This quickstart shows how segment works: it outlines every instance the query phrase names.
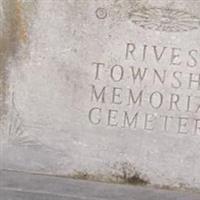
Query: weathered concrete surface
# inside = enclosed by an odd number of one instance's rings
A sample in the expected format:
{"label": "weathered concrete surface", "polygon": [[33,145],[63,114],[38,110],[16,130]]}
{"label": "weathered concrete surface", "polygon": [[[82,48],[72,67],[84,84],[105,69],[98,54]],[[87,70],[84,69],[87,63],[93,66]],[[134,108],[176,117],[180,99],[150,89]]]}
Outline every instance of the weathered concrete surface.
{"label": "weathered concrete surface", "polygon": [[129,200],[190,200],[200,200],[200,194],[193,192],[180,192],[164,190],[156,190],[152,188],[146,187],[139,187],[124,185],[109,184],[76,180],[69,179],[58,177],[24,174],[25,173],[7,172],[5,171],[0,173],[0,200],[61,200],[81,200],[85,199],[90,200],[120,200],[124,199]]}
{"label": "weathered concrete surface", "polygon": [[[23,43],[27,42],[27,33],[28,23],[29,21],[30,24],[31,20],[25,21],[26,13],[31,10],[23,10],[27,4],[33,3],[35,1],[29,1],[29,3],[25,3],[23,4],[21,0],[6,1],[0,0],[0,18],[1,16],[0,26],[0,81],[0,122],[3,123],[3,127],[5,126],[4,121],[5,115],[8,114],[9,95],[11,94],[11,88],[12,86],[9,74],[11,72],[10,66],[11,68],[10,62],[15,63],[19,61],[16,58],[17,53]],[[23,59],[22,55],[19,60]]]}
{"label": "weathered concrete surface", "polygon": [[2,37],[2,53],[5,58],[1,62],[1,110],[6,108],[2,115],[1,124],[1,148],[0,165],[1,169],[9,169],[91,179],[95,180],[99,179],[107,181],[126,182],[159,185],[163,187],[200,188],[200,106],[199,102],[200,90],[200,13],[200,1],[192,0],[109,0],[59,0],[29,1],[15,0],[5,4],[1,9],[2,13],[7,13],[1,22],[2,30],[6,30]]}

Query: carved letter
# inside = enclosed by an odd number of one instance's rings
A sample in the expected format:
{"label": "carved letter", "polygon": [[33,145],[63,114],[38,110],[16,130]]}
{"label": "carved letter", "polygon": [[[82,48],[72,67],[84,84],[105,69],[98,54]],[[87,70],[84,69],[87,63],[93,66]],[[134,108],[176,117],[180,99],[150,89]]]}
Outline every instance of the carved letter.
{"label": "carved letter", "polygon": [[155,128],[153,127],[152,126],[153,121],[154,123],[155,118],[153,114],[145,114],[145,118],[144,129],[147,130],[152,130]]}
{"label": "carved letter", "polygon": [[172,83],[171,85],[173,88],[177,88],[176,89],[181,87],[182,85],[182,83],[179,77],[178,78],[178,74],[181,78],[182,76],[182,72],[175,71],[173,74],[174,79],[178,82],[177,83],[176,85]]}
{"label": "carved letter", "polygon": [[138,117],[138,113],[137,113],[133,116],[131,120],[130,119],[128,114],[125,110],[124,115],[124,121],[123,128],[127,128],[125,127],[131,128],[134,123],[134,126],[132,127],[136,128],[137,124]]}
{"label": "carved letter", "polygon": [[101,103],[105,103],[105,93],[106,87],[103,87],[101,91],[100,91],[98,95],[96,89],[96,88],[93,84],[92,86],[91,102],[92,101],[96,100],[96,102],[100,101]]}
{"label": "carved letter", "polygon": [[141,106],[143,95],[143,90],[141,90],[136,98],[133,96],[133,93],[131,89],[129,89],[129,101],[128,105],[134,104],[138,103],[138,106]]}
{"label": "carved letter", "polygon": [[[159,62],[161,59],[165,51],[166,51],[167,47],[163,47],[161,53],[160,54],[158,53],[157,46],[153,46],[154,53],[157,62]],[[159,55],[158,54],[159,54]]]}
{"label": "carved letter", "polygon": [[116,116],[118,112],[117,110],[111,110],[111,108],[108,112],[108,126],[112,126],[113,127],[118,125],[118,122],[115,121],[117,116]]}
{"label": "carved letter", "polygon": [[187,62],[187,66],[192,67],[196,67],[197,65],[197,59],[196,59],[194,54],[197,54],[199,52],[196,50],[190,50],[189,53],[190,59],[191,57],[191,62]]}
{"label": "carved letter", "polygon": [[[123,68],[121,65],[114,65],[111,69],[111,77],[114,82],[118,82],[122,80],[123,78],[124,73]],[[119,76],[114,76],[115,72],[114,74],[115,70],[120,69],[118,71],[120,72],[115,74],[119,74]]]}
{"label": "carved letter", "polygon": [[115,104],[121,104],[122,103],[121,96],[122,88],[113,87],[115,88],[113,88],[112,99],[112,103]]}
{"label": "carved letter", "polygon": [[135,44],[133,43],[128,43],[126,47],[126,57],[125,55],[126,59],[129,59],[129,54],[132,58],[133,59],[135,60],[134,54],[133,54],[136,48]]}
{"label": "carved letter", "polygon": [[142,73],[140,68],[137,69],[137,72],[135,72],[135,68],[133,67],[131,67],[132,73],[133,82],[135,83],[137,79],[138,81],[138,78],[141,83],[144,79],[146,75],[147,69],[148,68],[144,68],[143,72]]}
{"label": "carved letter", "polygon": [[181,65],[181,62],[180,59],[178,63],[178,58],[180,58],[180,55],[178,51],[182,51],[181,50],[180,48],[172,48],[171,63],[169,64],[174,65]]}
{"label": "carved letter", "polygon": [[198,134],[199,136],[200,132],[200,119],[196,119],[195,122],[195,134]]}
{"label": "carved letter", "polygon": [[95,80],[100,80],[99,75],[100,68],[105,67],[105,64],[103,63],[94,63],[92,64],[96,65],[96,71],[95,76]]}
{"label": "carved letter", "polygon": [[175,94],[171,94],[170,102],[170,106],[169,110],[173,110],[174,107],[174,105],[179,112],[180,110],[178,106],[178,103],[180,99],[179,95]]}
{"label": "carved letter", "polygon": [[[101,108],[96,107],[92,108],[89,112],[89,120],[92,124],[96,125],[100,124],[101,121],[100,116],[101,112]],[[98,117],[95,117],[95,113],[99,115]]]}
{"label": "carved letter", "polygon": [[188,119],[189,118],[181,117],[179,119],[178,129],[178,133],[183,134],[187,134],[187,129],[186,131],[187,127]]}
{"label": "carved letter", "polygon": [[[158,109],[162,106],[163,102],[163,96],[160,92],[156,91],[157,92],[153,92],[150,96],[150,103],[153,108]],[[155,102],[156,102],[155,104],[153,100],[154,98],[155,97],[158,96],[158,98],[155,98]]]}
{"label": "carved letter", "polygon": [[[198,75],[196,75],[192,73],[190,73],[189,82],[189,89],[192,89],[192,83],[196,83],[197,85],[197,89],[200,90],[200,74]],[[192,77],[194,76],[198,76],[196,80]]]}
{"label": "carved letter", "polygon": [[154,77],[153,81],[155,85],[156,81],[156,77],[157,77],[159,81],[163,84],[165,83],[166,77],[166,70],[163,70],[162,78],[161,76],[155,68],[154,70]]}

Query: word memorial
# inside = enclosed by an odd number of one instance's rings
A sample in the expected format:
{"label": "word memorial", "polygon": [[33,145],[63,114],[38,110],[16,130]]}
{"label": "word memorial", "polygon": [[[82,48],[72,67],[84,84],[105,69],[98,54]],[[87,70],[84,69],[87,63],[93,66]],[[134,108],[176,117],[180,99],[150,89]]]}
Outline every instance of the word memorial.
{"label": "word memorial", "polygon": [[104,62],[93,62],[92,65],[94,72],[93,82],[90,86],[90,100],[93,106],[88,113],[88,118],[91,124],[95,126],[99,125],[109,127],[125,128],[134,130],[139,129],[146,131],[150,131],[191,135],[200,135],[200,72],[199,66],[200,58],[200,51],[193,49],[186,51],[179,48],[174,48],[151,46],[146,45],[138,47],[133,43],[127,43],[125,50],[125,64],[114,63],[113,65],[109,65]]}

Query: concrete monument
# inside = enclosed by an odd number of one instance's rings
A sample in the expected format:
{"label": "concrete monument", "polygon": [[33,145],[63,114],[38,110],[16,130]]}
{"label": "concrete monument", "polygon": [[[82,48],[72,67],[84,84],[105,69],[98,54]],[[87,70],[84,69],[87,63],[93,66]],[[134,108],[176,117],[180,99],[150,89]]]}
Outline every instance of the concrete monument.
{"label": "concrete monument", "polygon": [[1,38],[0,43],[1,55],[1,85],[0,89],[1,104],[1,169],[5,169],[58,175],[110,181],[122,181],[148,183],[161,186],[195,188],[200,189],[200,13],[200,1],[192,0],[81,0],[46,0],[42,1],[32,0],[17,0],[6,2],[1,0]]}

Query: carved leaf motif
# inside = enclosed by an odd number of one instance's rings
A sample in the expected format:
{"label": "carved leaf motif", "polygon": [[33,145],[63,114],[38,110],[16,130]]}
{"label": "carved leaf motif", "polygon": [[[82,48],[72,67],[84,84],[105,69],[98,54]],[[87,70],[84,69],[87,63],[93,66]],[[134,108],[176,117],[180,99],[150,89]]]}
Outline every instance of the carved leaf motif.
{"label": "carved leaf motif", "polygon": [[9,117],[9,123],[7,133],[8,131],[8,142],[9,142],[16,145],[32,146],[36,146],[41,145],[39,141],[36,140],[36,139],[29,136],[25,135],[25,127],[23,123],[23,119],[21,118],[19,113],[17,109],[16,108],[14,100],[14,94],[12,94],[12,102],[11,111]]}
{"label": "carved leaf motif", "polygon": [[10,118],[11,118],[10,120],[9,129],[8,133],[10,137],[18,137],[22,136],[24,131],[22,127],[23,127],[22,121],[19,115],[19,114],[15,108],[12,108],[12,112]]}
{"label": "carved leaf motif", "polygon": [[197,29],[200,27],[200,18],[197,17],[192,15],[191,14],[184,11],[172,9],[162,8],[154,8],[146,9],[148,8],[145,8],[138,10],[131,13],[130,16],[132,22],[141,27],[145,29],[156,30],[154,31],[174,32],[183,32],[192,30]]}

